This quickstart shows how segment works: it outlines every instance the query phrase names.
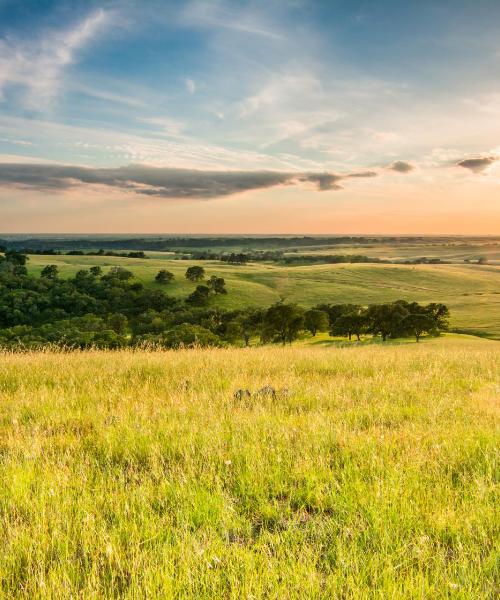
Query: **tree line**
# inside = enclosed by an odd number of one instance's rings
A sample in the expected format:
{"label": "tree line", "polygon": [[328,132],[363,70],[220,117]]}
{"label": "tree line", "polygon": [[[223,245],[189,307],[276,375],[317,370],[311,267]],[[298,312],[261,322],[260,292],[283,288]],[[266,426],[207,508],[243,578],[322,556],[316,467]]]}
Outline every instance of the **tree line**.
{"label": "tree line", "polygon": [[[412,336],[418,341],[423,334],[436,335],[447,329],[449,313],[444,304],[421,305],[415,302],[400,301],[364,306],[353,304],[321,304],[309,309],[291,303],[279,302],[267,308],[244,308],[236,310],[226,310],[211,305],[210,297],[227,293],[225,279],[214,274],[208,277],[203,266],[189,266],[184,277],[198,286],[186,298],[175,298],[165,293],[163,289],[147,287],[135,279],[132,272],[120,266],[113,267],[105,274],[98,265],[78,271],[73,278],[61,278],[56,265],[46,265],[38,278],[27,273],[27,256],[15,251],[7,251],[0,259],[0,347],[39,347],[47,344],[78,348],[98,347],[105,348],[152,345],[168,348],[197,345],[201,346],[248,345],[252,343],[274,343],[289,344],[306,334],[314,336],[319,332],[328,332],[333,336],[360,339],[362,335],[378,336],[383,340]],[[162,268],[154,279],[167,288],[175,278],[173,274]]]}

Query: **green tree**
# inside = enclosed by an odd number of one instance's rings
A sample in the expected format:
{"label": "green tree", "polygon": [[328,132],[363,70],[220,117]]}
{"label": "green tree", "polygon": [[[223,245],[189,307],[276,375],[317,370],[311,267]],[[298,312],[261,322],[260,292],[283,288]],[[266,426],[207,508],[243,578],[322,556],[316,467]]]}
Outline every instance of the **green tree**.
{"label": "green tree", "polygon": [[351,312],[340,315],[335,321],[329,334],[333,336],[338,335],[348,337],[349,341],[352,339],[352,335],[356,335],[358,342],[360,339],[360,335],[366,330],[367,320],[365,314],[361,312]]}
{"label": "green tree", "polygon": [[449,326],[449,311],[448,307],[444,304],[440,303],[431,303],[423,307],[424,312],[430,316],[433,319],[435,328],[438,331],[447,331]]}
{"label": "green tree", "polygon": [[225,287],[225,281],[222,277],[218,277],[213,274],[208,281],[207,284],[210,289],[217,294],[227,294],[227,291]]}
{"label": "green tree", "polygon": [[263,341],[278,341],[283,344],[290,343],[298,337],[300,332],[304,327],[304,310],[296,304],[285,304],[280,302],[273,305],[266,311],[264,319],[262,334]]}
{"label": "green tree", "polygon": [[241,326],[242,335],[245,346],[249,345],[251,337],[254,336],[260,335],[262,331],[265,313],[264,309],[247,309],[240,314],[237,319]]}
{"label": "green tree", "polygon": [[108,324],[111,329],[115,332],[119,334],[123,334],[126,332],[128,325],[128,320],[126,316],[120,313],[113,313],[108,318]]}
{"label": "green tree", "polygon": [[210,290],[207,286],[198,285],[192,294],[190,294],[186,300],[186,302],[192,305],[197,306],[203,306],[208,303]]}
{"label": "green tree", "polygon": [[101,267],[96,265],[97,266],[91,266],[89,270],[91,274],[95,277],[100,277],[102,274],[102,269]]}
{"label": "green tree", "polygon": [[112,266],[109,272],[102,278],[106,280],[110,280],[114,279],[120,281],[127,281],[133,277],[133,273],[123,267],[119,266]]}
{"label": "green tree", "polygon": [[233,320],[226,324],[224,332],[224,338],[230,342],[235,343],[240,340],[244,340],[244,333],[243,328],[241,322],[237,320]]}
{"label": "green tree", "polygon": [[159,271],[155,277],[155,281],[158,283],[163,284],[167,284],[174,280],[174,274],[171,272],[165,269],[163,269],[159,270]]}
{"label": "green tree", "polygon": [[304,315],[304,327],[315,337],[317,332],[327,331],[329,327],[329,318],[328,314],[324,311],[316,309],[311,309],[306,311]]}
{"label": "green tree", "polygon": [[59,268],[55,265],[47,265],[42,269],[41,273],[41,277],[54,280],[57,279],[59,272]]}
{"label": "green tree", "polygon": [[199,266],[191,266],[186,270],[185,277],[190,281],[196,282],[199,281],[203,280],[205,275],[205,271],[203,267]]}
{"label": "green tree", "polygon": [[425,333],[433,333],[435,330],[435,323],[431,316],[427,314],[409,314],[403,319],[402,324],[406,331],[411,332],[415,336],[416,342],[419,342],[420,337]]}
{"label": "green tree", "polygon": [[383,341],[386,341],[388,337],[394,338],[399,337],[405,334],[404,326],[402,325],[403,319],[410,313],[402,302],[388,303],[369,306],[367,313],[368,331],[374,335],[380,335]]}

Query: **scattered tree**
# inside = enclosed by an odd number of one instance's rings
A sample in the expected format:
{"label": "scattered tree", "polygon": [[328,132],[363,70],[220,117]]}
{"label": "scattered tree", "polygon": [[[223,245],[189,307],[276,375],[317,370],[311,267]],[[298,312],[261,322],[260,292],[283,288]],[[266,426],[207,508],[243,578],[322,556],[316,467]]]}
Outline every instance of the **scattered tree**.
{"label": "scattered tree", "polygon": [[203,306],[208,303],[210,290],[207,286],[202,285],[198,285],[193,293],[190,294],[186,300],[187,303],[192,305],[199,306]]}
{"label": "scattered tree", "polygon": [[227,294],[227,291],[225,287],[225,281],[222,277],[218,277],[213,274],[208,281],[208,286],[214,293],[219,294]]}
{"label": "scattered tree", "polygon": [[159,270],[159,271],[155,277],[155,281],[158,283],[163,284],[167,284],[174,280],[174,274],[171,272],[167,270],[163,269]]}
{"label": "scattered tree", "polygon": [[191,266],[186,270],[185,277],[190,281],[195,282],[203,280],[205,275],[205,271],[203,267],[197,266]]}

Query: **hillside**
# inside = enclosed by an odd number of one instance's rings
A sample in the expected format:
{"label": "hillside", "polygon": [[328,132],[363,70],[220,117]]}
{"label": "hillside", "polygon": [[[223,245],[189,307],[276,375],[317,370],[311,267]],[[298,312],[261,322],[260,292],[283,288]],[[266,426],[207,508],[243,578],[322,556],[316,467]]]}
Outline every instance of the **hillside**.
{"label": "hillside", "polygon": [[[446,337],[417,345],[332,349],[294,347],[165,352],[98,352],[2,354],[0,362],[0,517],[1,527],[0,596],[7,598],[257,598],[494,598],[498,582],[498,474],[500,343],[468,337]],[[278,391],[277,398],[255,392],[268,384]],[[234,399],[234,391],[249,388],[253,396]]]}
{"label": "hillside", "polygon": [[452,264],[436,265],[348,264],[301,266],[282,266],[270,264],[254,263],[243,266],[234,266],[212,261],[183,261],[160,258],[143,259],[85,256],[49,256],[31,255],[29,263],[30,271],[37,274],[46,263],[59,265],[62,277],[74,274],[77,270],[95,265],[105,266],[122,265],[129,269],[147,285],[155,285],[154,276],[161,267],[173,272],[176,278],[173,284],[163,287],[169,294],[186,297],[196,285],[185,280],[184,273],[188,265],[197,264],[204,266],[208,274],[216,274],[225,277],[229,294],[211,301],[227,308],[239,308],[243,305],[267,306],[281,299],[309,306],[322,302],[342,303],[349,302],[365,304],[404,299],[421,302],[442,302],[448,305],[452,316],[450,325],[463,331],[500,339],[500,266],[458,265]]}

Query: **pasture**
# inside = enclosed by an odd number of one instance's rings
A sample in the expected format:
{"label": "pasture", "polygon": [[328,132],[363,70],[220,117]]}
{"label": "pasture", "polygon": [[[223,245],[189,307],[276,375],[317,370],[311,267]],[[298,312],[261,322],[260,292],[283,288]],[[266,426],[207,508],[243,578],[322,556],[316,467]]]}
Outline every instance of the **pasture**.
{"label": "pasture", "polygon": [[451,314],[450,326],[464,332],[500,339],[500,266],[492,265],[445,264],[439,265],[351,264],[292,266],[257,263],[237,266],[215,261],[174,260],[155,254],[153,259],[132,259],[116,257],[81,256],[53,256],[31,255],[28,265],[30,272],[38,274],[45,264],[57,264],[63,277],[73,275],[77,270],[95,265],[105,268],[116,265],[124,266],[146,285],[155,287],[154,277],[161,267],[175,273],[174,283],[162,287],[169,295],[185,297],[194,290],[197,284],[187,281],[184,276],[187,267],[194,264],[202,265],[209,276],[213,274],[225,277],[229,294],[211,299],[212,304],[232,309],[248,306],[267,306],[280,300],[311,306],[318,303],[357,303],[364,304],[393,301],[399,299],[421,302],[443,302],[449,307]]}
{"label": "pasture", "polygon": [[[208,599],[433,598],[494,599],[499,591],[498,454],[499,441],[500,343],[466,336],[446,336],[416,344],[336,348],[309,347],[166,351],[95,351],[64,353],[3,353],[0,360],[0,598],[191,598]],[[266,385],[275,388],[277,396],[255,393]],[[252,396],[234,399],[235,390],[249,389]]]}

